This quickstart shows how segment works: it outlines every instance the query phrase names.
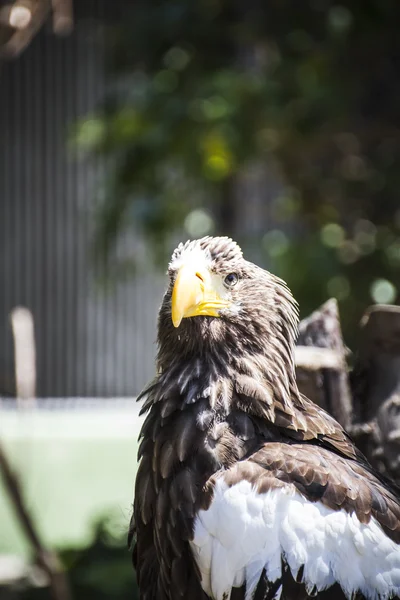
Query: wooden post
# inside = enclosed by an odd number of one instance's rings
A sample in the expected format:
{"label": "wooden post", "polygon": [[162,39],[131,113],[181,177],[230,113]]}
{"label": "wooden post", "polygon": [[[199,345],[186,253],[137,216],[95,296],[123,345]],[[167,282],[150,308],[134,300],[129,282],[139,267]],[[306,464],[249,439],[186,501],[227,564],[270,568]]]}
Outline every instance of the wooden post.
{"label": "wooden post", "polygon": [[[71,600],[71,596],[68,581],[56,553],[45,546],[24,501],[19,479],[13,470],[4,448],[0,441],[0,470],[7,491],[21,526],[35,553],[38,564],[48,576],[50,589],[53,600]],[[11,319],[14,339],[15,353],[16,388],[22,402],[29,398],[33,399],[35,393],[36,377],[33,317],[29,310],[25,308],[17,308],[12,312]]]}
{"label": "wooden post", "polygon": [[15,384],[17,400],[23,400],[34,399],[36,395],[36,355],[33,315],[26,307],[16,307],[11,313],[11,321],[14,343]]}

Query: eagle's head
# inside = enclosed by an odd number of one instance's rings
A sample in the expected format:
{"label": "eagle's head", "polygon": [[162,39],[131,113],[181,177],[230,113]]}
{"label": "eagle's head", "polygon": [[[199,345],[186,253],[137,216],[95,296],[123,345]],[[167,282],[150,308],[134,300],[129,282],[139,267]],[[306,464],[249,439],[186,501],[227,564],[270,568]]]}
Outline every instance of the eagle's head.
{"label": "eagle's head", "polygon": [[229,361],[237,355],[247,354],[256,355],[277,351],[285,355],[285,362],[292,362],[293,346],[297,330],[298,316],[297,305],[285,283],[274,275],[245,260],[238,244],[227,237],[206,237],[180,244],[173,253],[168,269],[169,285],[161,307],[159,321],[159,363],[170,362],[172,357],[209,354],[220,354],[220,358]]}

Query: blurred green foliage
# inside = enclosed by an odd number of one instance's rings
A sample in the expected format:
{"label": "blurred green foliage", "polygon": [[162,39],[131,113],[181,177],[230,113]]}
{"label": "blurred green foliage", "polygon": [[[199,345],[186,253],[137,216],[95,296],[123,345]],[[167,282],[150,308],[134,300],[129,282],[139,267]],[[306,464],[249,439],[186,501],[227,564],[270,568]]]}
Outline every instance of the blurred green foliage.
{"label": "blurred green foliage", "polygon": [[[261,246],[265,264],[287,280],[306,314],[329,296],[339,298],[344,327],[350,341],[363,310],[371,302],[395,302],[400,296],[400,203],[398,197],[400,178],[400,39],[398,32],[400,5],[397,0],[250,0],[246,3],[221,0],[140,0],[125,4],[120,23],[106,28],[109,43],[108,64],[113,83],[102,107],[79,124],[74,135],[81,149],[110,158],[112,167],[97,214],[98,251],[108,262],[113,256],[116,240],[135,223],[149,239],[154,258],[165,263],[172,237],[227,232],[246,244]],[[234,191],[237,180],[253,164],[264,164],[277,172],[285,185],[285,194],[272,200],[273,230],[267,221],[258,241],[241,239],[239,223],[235,222]]]}
{"label": "blurred green foliage", "polygon": [[[99,520],[95,529],[95,536],[91,545],[81,549],[71,548],[60,551],[59,555],[66,572],[71,588],[72,597],[76,600],[127,600],[136,600],[138,596],[135,577],[131,562],[130,554],[127,548],[126,533],[116,538],[115,529],[106,517],[105,519]],[[49,600],[49,589],[45,587],[28,588],[20,594],[21,600]]]}

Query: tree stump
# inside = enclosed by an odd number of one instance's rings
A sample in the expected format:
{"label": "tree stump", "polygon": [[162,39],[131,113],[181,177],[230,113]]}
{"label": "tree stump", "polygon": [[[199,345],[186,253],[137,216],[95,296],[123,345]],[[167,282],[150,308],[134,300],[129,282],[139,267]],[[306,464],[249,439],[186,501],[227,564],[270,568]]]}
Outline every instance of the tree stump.
{"label": "tree stump", "polygon": [[400,483],[400,307],[376,305],[368,309],[361,322],[361,341],[352,376],[352,386],[356,419],[355,432],[357,437],[357,426],[361,427],[360,447],[375,467]]}
{"label": "tree stump", "polygon": [[346,361],[349,353],[343,341],[337,303],[331,299],[300,323],[298,343],[296,350],[296,371],[300,391],[334,416],[354,439],[359,448],[379,471],[400,483],[400,306],[377,305],[369,308],[361,321],[360,342],[355,355],[354,369],[350,372]]}
{"label": "tree stump", "polygon": [[343,427],[348,430],[351,426],[352,412],[352,403],[346,359],[347,351],[343,341],[337,302],[332,298],[320,308],[299,324],[299,336],[296,351],[296,364],[297,378],[300,391],[334,416]]}

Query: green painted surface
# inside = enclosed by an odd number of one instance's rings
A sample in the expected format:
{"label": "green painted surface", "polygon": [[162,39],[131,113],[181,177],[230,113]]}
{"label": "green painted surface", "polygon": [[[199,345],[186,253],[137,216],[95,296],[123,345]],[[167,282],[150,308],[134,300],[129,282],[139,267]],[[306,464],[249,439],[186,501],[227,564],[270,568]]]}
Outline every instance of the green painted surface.
{"label": "green painted surface", "polygon": [[[108,402],[108,409],[53,411],[40,410],[21,413],[0,410],[0,436],[9,457],[23,484],[24,496],[28,506],[46,543],[55,547],[83,546],[91,541],[95,521],[106,516],[112,517],[113,532],[117,535],[124,535],[128,526],[133,495],[133,485],[136,469],[137,436],[140,425],[135,404],[112,411]],[[17,522],[2,481],[0,485],[0,553],[14,553],[25,555],[29,552],[29,548]]]}

